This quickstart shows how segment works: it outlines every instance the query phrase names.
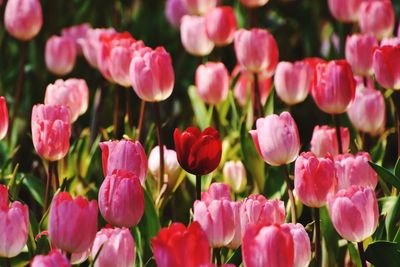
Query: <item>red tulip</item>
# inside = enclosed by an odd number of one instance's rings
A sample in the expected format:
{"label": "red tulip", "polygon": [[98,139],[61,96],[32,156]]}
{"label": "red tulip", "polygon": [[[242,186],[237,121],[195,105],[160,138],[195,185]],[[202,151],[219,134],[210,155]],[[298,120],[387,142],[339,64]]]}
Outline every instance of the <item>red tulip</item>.
{"label": "red tulip", "polygon": [[76,58],[77,52],[75,43],[73,39],[69,37],[63,36],[52,36],[47,40],[45,50],[45,60],[47,69],[51,72],[55,74],[60,76],[65,75],[71,72],[75,65]]}
{"label": "red tulip", "polygon": [[8,111],[7,107],[6,100],[3,96],[0,96],[0,140],[2,140],[7,134],[9,123]]}
{"label": "red tulip", "polygon": [[[328,153],[334,157],[338,154],[338,143],[336,133],[336,128],[332,128],[326,125],[322,126],[317,125],[314,129],[311,141],[311,152],[315,154],[318,157],[324,157]],[[350,142],[350,136],[348,128],[342,127],[340,129],[341,134],[342,146],[342,151],[347,152],[349,148]]]}
{"label": "red tulip", "polygon": [[379,40],[385,37],[390,37],[393,33],[394,28],[395,20],[394,12],[392,4],[390,0],[371,0],[369,1],[363,1],[360,6],[359,13],[359,24],[361,32],[371,34],[375,36]]}
{"label": "red tulip", "polygon": [[351,66],[354,73],[358,75],[369,76],[373,74],[372,63],[373,52],[375,47],[378,47],[378,43],[375,37],[371,35],[367,35],[353,34],[355,35],[347,36],[346,41],[345,53],[346,59]]}
{"label": "red tulip", "polygon": [[373,67],[376,79],[380,85],[387,89],[391,89],[398,90],[400,89],[400,67],[398,67],[398,63],[400,59],[400,45],[396,46],[386,46],[380,47],[375,49],[373,56]]}
{"label": "red tulip", "polygon": [[216,169],[220,163],[222,151],[222,143],[220,139],[218,131],[211,127],[207,128],[202,132],[197,127],[190,127],[181,133],[178,128],[175,129],[174,134],[174,140],[178,161],[184,170],[195,175],[204,175],[209,173]]}
{"label": "red tulip", "polygon": [[214,44],[209,38],[206,31],[206,24],[205,17],[186,15],[182,17],[180,28],[181,40],[182,44],[186,51],[192,55],[197,56],[205,56],[211,53],[214,47]]}
{"label": "red tulip", "polygon": [[357,21],[358,19],[358,14],[360,6],[363,0],[328,0],[328,3],[329,9],[332,15],[338,20],[342,22],[348,22],[348,23]]}
{"label": "red tulip", "polygon": [[228,6],[220,6],[222,7],[217,7],[207,12],[205,16],[206,31],[209,38],[212,41],[218,46],[225,46],[233,42],[234,34],[237,28],[237,24],[235,14],[233,8]]}
{"label": "red tulip", "polygon": [[38,255],[34,257],[30,265],[32,267],[70,267],[71,265],[66,256],[63,255],[60,251],[61,250],[54,249],[47,255]]}

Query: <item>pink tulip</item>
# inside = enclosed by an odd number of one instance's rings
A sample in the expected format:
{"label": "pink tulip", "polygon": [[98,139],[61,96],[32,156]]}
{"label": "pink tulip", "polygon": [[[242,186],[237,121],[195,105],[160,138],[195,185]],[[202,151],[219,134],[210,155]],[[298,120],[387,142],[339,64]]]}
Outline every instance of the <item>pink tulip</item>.
{"label": "pink tulip", "polygon": [[9,123],[8,111],[7,107],[6,100],[3,96],[0,96],[0,140],[2,140],[7,134]]}
{"label": "pink tulip", "polygon": [[256,124],[256,130],[251,130],[250,133],[253,139],[255,145],[260,155],[264,161],[273,166],[278,166],[287,164],[292,162],[297,158],[300,148],[300,142],[299,135],[296,123],[289,112],[282,112],[279,116],[274,114],[268,116],[264,118],[257,119]]}
{"label": "pink tulip", "polygon": [[396,46],[400,45],[400,37],[386,37],[388,38],[383,38],[380,43],[380,45],[381,47],[386,46]]}
{"label": "pink tulip", "polygon": [[318,158],[311,152],[303,152],[298,158],[295,163],[295,170],[294,187],[297,195],[301,202],[310,207],[319,208],[325,205],[327,200],[327,196],[335,191],[337,180],[334,161],[331,156],[327,155],[327,156]]}
{"label": "pink tulip", "polygon": [[241,211],[242,202],[240,201],[236,201],[238,202],[231,202],[231,206],[233,211],[233,216],[235,228],[235,232],[234,236],[232,240],[227,246],[232,249],[236,249],[239,248],[242,242],[242,233],[241,220],[241,216],[240,209]]}
{"label": "pink tulip", "polygon": [[293,267],[308,267],[311,260],[311,246],[309,237],[305,229],[302,225],[298,223],[296,224],[288,223],[281,226],[284,228],[286,227],[289,228],[294,242],[294,263]]}
{"label": "pink tulip", "polygon": [[208,11],[217,5],[217,0],[180,0],[183,2],[190,14],[201,15],[205,14]]}
{"label": "pink tulip", "polygon": [[224,181],[226,181],[229,185],[232,190],[237,193],[243,192],[247,184],[247,177],[246,170],[242,162],[240,161],[229,161],[224,164],[223,171]]}
{"label": "pink tulip", "polygon": [[61,250],[54,249],[47,255],[38,255],[34,257],[30,265],[32,267],[70,267],[71,265],[66,256],[63,255],[60,251]]}
{"label": "pink tulip", "polygon": [[129,74],[133,89],[142,100],[150,102],[158,102],[167,99],[172,93],[174,85],[174,72],[170,55],[163,47],[159,47],[154,50],[150,49],[143,49],[138,52],[142,54],[133,58],[130,64],[130,69]]}
{"label": "pink tulip", "polygon": [[251,8],[255,8],[260,7],[265,5],[269,0],[240,0],[241,3],[245,6]]}
{"label": "pink tulip", "polygon": [[86,251],[91,245],[95,237],[97,230],[97,201],[93,200],[89,202],[89,201],[81,196],[76,197],[74,200],[68,192],[61,192],[54,196],[50,209],[48,227],[50,239],[54,246],[70,253],[77,253]]}
{"label": "pink tulip", "polygon": [[322,63],[318,64],[314,78],[314,82],[312,91],[312,95],[317,106],[324,112],[332,114],[339,114],[345,112],[355,96],[355,83],[350,65],[344,60],[336,60],[326,63]]}
{"label": "pink tulip", "polygon": [[377,226],[379,213],[377,200],[373,189],[369,187],[352,186],[351,188],[341,190],[333,196],[328,199],[328,206],[329,214],[332,220],[332,222],[337,232],[345,239],[354,242],[360,242],[369,237],[374,233]]}
{"label": "pink tulip", "polygon": [[216,46],[225,46],[233,42],[234,34],[237,28],[237,24],[235,15],[233,7],[227,6],[220,6],[222,7],[217,7],[207,12],[205,16],[206,31],[208,36],[210,40],[214,42]]}
{"label": "pink tulip", "polygon": [[[322,126],[317,125],[314,129],[311,141],[311,152],[315,154],[318,157],[324,157],[328,153],[334,157],[338,154],[338,143],[336,133],[336,129],[330,127],[326,125]],[[350,143],[350,136],[348,128],[342,127],[340,129],[341,134],[342,146],[342,151],[344,152],[348,151]]]}
{"label": "pink tulip", "polygon": [[31,121],[32,139],[36,152],[43,158],[50,161],[56,161],[62,159],[68,152],[70,144],[69,141],[71,134],[70,113],[68,108],[64,106],[39,104],[33,106]]}
{"label": "pink tulip", "polygon": [[[167,149],[164,145],[164,175],[168,175],[168,185],[171,190],[174,188],[181,172],[181,168],[177,160],[176,152],[172,149]],[[157,146],[152,149],[149,156],[148,163],[149,170],[156,179],[161,180],[159,176],[160,176],[160,159],[159,146]]]}
{"label": "pink tulip", "polygon": [[128,228],[102,228],[96,235],[91,251],[91,255],[93,260],[98,254],[94,267],[112,267],[116,266],[121,267],[128,267],[135,266],[135,242]]}
{"label": "pink tulip", "polygon": [[18,39],[22,41],[27,41],[35,37],[39,32],[42,27],[43,22],[41,5],[39,0],[8,0],[5,8],[4,15],[4,21],[5,27],[9,34]]}
{"label": "pink tulip", "polygon": [[181,40],[183,46],[188,53],[197,56],[205,56],[211,53],[214,47],[214,43],[211,41],[207,35],[206,28],[206,22],[205,17],[194,16],[188,15],[182,16],[180,28]]}
{"label": "pink tulip", "polygon": [[310,65],[304,61],[299,61],[294,63],[286,62],[280,62],[277,66],[274,78],[275,89],[277,94],[282,101],[289,105],[293,105],[304,101],[308,95],[311,88],[312,81],[313,75],[313,71]]}
{"label": "pink tulip", "polygon": [[76,58],[77,52],[76,46],[74,40],[69,37],[57,36],[52,36],[47,40],[45,50],[45,60],[47,69],[51,72],[55,74],[60,76],[65,75],[71,72],[75,65]]}
{"label": "pink tulip", "polygon": [[400,68],[396,67],[400,59],[400,45],[396,46],[385,46],[375,49],[373,56],[373,67],[376,79],[380,85],[387,89],[391,89],[398,90],[400,89]]}
{"label": "pink tulip", "polygon": [[372,59],[374,48],[378,47],[378,43],[375,37],[370,35],[353,34],[355,35],[347,36],[346,42],[345,53],[346,59],[351,66],[354,73],[358,75],[369,76],[373,74],[372,63]]}
{"label": "pink tulip", "polygon": [[8,201],[8,191],[6,186],[0,184],[0,233],[1,231],[0,240],[0,257],[11,258],[17,256],[22,250],[27,242],[29,230],[29,215],[28,206],[22,204],[18,201],[14,201],[9,206]]}
{"label": "pink tulip", "polygon": [[62,36],[68,37],[74,40],[75,42],[77,53],[81,55],[83,53],[82,48],[78,41],[79,39],[86,38],[86,35],[89,30],[90,28],[91,30],[91,25],[88,23],[84,23],[82,24],[76,25],[66,28],[62,29]]}
{"label": "pink tulip", "polygon": [[220,62],[208,62],[205,64],[199,65],[196,71],[195,77],[196,83],[196,88],[198,93],[200,97],[205,103],[213,105],[217,104],[225,100],[228,96],[230,81],[229,74],[224,64]]}
{"label": "pink tulip", "polygon": [[234,41],[234,45],[236,56],[238,63],[249,71],[254,73],[258,73],[263,71],[266,69],[268,73],[273,74],[276,66],[278,64],[279,52],[278,47],[274,38],[268,31],[261,29],[254,28],[250,30],[239,29],[235,34]]}
{"label": "pink tulip", "polygon": [[206,202],[210,202],[214,200],[226,200],[231,201],[231,194],[230,189],[228,185],[224,183],[220,183],[216,182],[217,183],[212,183],[207,191],[201,193],[201,200]]}
{"label": "pink tulip", "polygon": [[390,0],[370,0],[368,1],[363,1],[360,6],[359,13],[359,24],[361,32],[371,34],[375,36],[379,40],[385,37],[388,37],[392,35],[394,29],[395,19],[394,12],[392,4]]}
{"label": "pink tulip", "polygon": [[99,208],[101,213],[107,222],[115,226],[129,228],[138,224],[144,212],[144,194],[139,178],[130,172],[122,170],[115,170],[112,175],[107,175],[99,190]]}
{"label": "pink tulip", "polygon": [[363,0],[328,0],[328,5],[331,13],[335,19],[339,20],[339,21],[348,23],[352,22],[356,22],[358,20],[358,16],[360,5],[361,4]]}
{"label": "pink tulip", "polygon": [[108,176],[113,174],[114,170],[124,170],[131,173],[135,176],[139,178],[142,185],[143,185],[146,179],[147,171],[147,160],[145,152],[140,142],[136,141],[135,142],[128,140],[123,140],[119,141],[113,141],[101,142],[99,145],[102,152],[102,163],[104,176]]}
{"label": "pink tulip", "polygon": [[244,234],[242,244],[242,253],[243,263],[245,267],[263,267],[267,266],[276,267],[283,267],[294,266],[294,256],[295,246],[289,227],[282,227],[278,225],[270,225],[258,224],[256,225],[249,225]]}
{"label": "pink tulip", "polygon": [[182,17],[188,13],[187,7],[186,6],[183,2],[182,0],[167,0],[166,2],[165,11],[165,15],[169,23],[174,27],[179,28],[181,21]]}

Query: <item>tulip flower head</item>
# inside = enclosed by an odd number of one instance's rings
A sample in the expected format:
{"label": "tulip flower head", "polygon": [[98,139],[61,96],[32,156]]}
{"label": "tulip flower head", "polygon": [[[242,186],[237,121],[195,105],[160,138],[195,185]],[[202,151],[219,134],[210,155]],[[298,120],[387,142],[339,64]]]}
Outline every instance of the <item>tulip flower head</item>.
{"label": "tulip flower head", "polygon": [[8,111],[6,100],[3,96],[0,96],[0,140],[2,140],[7,134],[9,124],[9,120]]}
{"label": "tulip flower head", "polygon": [[38,255],[34,257],[30,265],[32,267],[70,267],[71,265],[66,256],[62,254],[62,252],[61,251],[57,249],[53,249],[48,255]]}
{"label": "tulip flower head", "polygon": [[73,39],[67,36],[52,36],[47,40],[45,50],[45,59],[46,65],[48,70],[53,73],[60,76],[65,75],[71,72],[75,65],[76,58],[77,52],[76,45]]}
{"label": "tulip flower head", "polygon": [[393,66],[397,66],[398,60],[400,60],[400,45],[395,46],[385,46],[374,49],[373,60],[373,67],[376,79],[379,84],[383,87],[387,89],[400,90],[400,68]]}

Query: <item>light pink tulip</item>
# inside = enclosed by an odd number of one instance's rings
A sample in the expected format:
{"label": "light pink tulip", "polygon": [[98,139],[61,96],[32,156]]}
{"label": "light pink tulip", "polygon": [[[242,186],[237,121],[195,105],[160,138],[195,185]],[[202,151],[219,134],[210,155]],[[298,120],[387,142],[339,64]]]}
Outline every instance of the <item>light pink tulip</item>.
{"label": "light pink tulip", "polygon": [[60,250],[54,249],[47,255],[38,255],[34,257],[30,265],[32,267],[70,267],[71,265],[66,256],[62,254]]}
{"label": "light pink tulip", "polygon": [[8,110],[6,100],[3,96],[0,96],[0,140],[2,140],[7,134],[9,123]]}
{"label": "light pink tulip", "polygon": [[206,202],[210,202],[214,200],[226,200],[231,201],[231,194],[230,189],[228,185],[224,183],[220,183],[216,182],[217,183],[212,183],[207,191],[201,193],[201,200]]}
{"label": "light pink tulip", "polygon": [[183,2],[190,14],[201,15],[205,14],[208,11],[217,5],[217,0],[180,0]]}
{"label": "light pink tulip", "polygon": [[217,7],[207,12],[205,16],[206,30],[208,36],[210,40],[214,42],[216,46],[225,46],[233,42],[234,34],[237,28],[237,24],[235,15],[233,7],[227,6],[220,6],[222,7]]}
{"label": "light pink tulip", "polygon": [[[326,125],[320,126],[316,125],[314,129],[311,141],[311,152],[315,154],[318,157],[324,157],[328,153],[334,157],[339,154],[338,151],[338,143],[336,133],[336,129],[330,127]],[[348,128],[342,127],[340,129],[341,134],[342,148],[342,152],[347,152],[349,148],[350,142],[350,136]]]}
{"label": "light pink tulip", "polygon": [[400,45],[396,46],[385,46],[375,49],[373,56],[373,67],[376,79],[380,85],[387,89],[400,90],[400,68],[398,67],[398,63],[400,59]]}
{"label": "light pink tulip", "polygon": [[358,16],[360,5],[361,4],[363,0],[328,0],[328,3],[329,9],[334,18],[340,21],[348,23],[352,22],[356,22],[358,20]]}
{"label": "light pink tulip", "polygon": [[260,7],[265,5],[269,0],[240,0],[241,3],[245,6],[251,8],[255,8]]}
{"label": "light pink tulip", "polygon": [[182,0],[167,0],[166,2],[165,11],[165,15],[169,23],[174,27],[179,28],[181,21],[182,17],[188,13],[187,7],[186,6],[183,2]]}
{"label": "light pink tulip", "polygon": [[394,28],[395,20],[394,12],[392,4],[390,0],[370,0],[368,1],[363,1],[360,6],[359,13],[359,24],[361,32],[371,34],[375,36],[379,40],[385,37],[390,37],[393,33]]}
{"label": "light pink tulip", "polygon": [[47,69],[51,72],[55,74],[60,76],[65,75],[71,72],[75,65],[77,51],[75,43],[73,39],[69,37],[63,36],[52,36],[47,40],[45,50],[45,60]]}
{"label": "light pink tulip", "polygon": [[388,38],[383,38],[380,43],[380,45],[381,47],[389,45],[390,46],[396,46],[400,45],[400,37],[386,37]]}
{"label": "light pink tulip", "polygon": [[290,232],[293,238],[294,244],[294,263],[293,267],[308,267],[311,260],[311,246],[309,237],[303,225],[299,224],[287,223],[289,224],[286,224],[282,225],[282,229],[286,227],[290,229]]}
{"label": "light pink tulip", "polygon": [[242,204],[242,201],[233,202],[232,200],[231,205],[233,211],[233,215],[235,228],[235,232],[234,236],[232,240],[227,246],[232,249],[236,249],[241,246],[242,240],[242,235],[241,218],[241,214],[240,212]]}
{"label": "light pink tulip", "polygon": [[188,15],[182,16],[180,28],[181,40],[183,46],[188,53],[197,56],[205,56],[211,53],[214,47],[214,43],[211,41],[207,35],[206,28],[206,24],[205,17],[194,16]]}
{"label": "light pink tulip", "polygon": [[354,73],[358,75],[365,76],[369,76],[373,74],[372,63],[373,52],[375,47],[378,47],[378,43],[375,37],[371,35],[354,34],[346,37],[345,55],[346,59],[351,66]]}
{"label": "light pink tulip", "polygon": [[[181,172],[180,166],[177,160],[176,152],[172,149],[167,149],[164,145],[164,175],[168,175],[168,185],[171,190],[174,188]],[[155,146],[151,151],[148,159],[148,164],[149,170],[156,179],[160,180],[160,155],[159,146]]]}
{"label": "light pink tulip", "polygon": [[247,184],[247,177],[246,170],[242,162],[240,161],[229,161],[224,164],[223,171],[224,181],[229,184],[230,188],[235,192],[238,193],[243,192]]}
{"label": "light pink tulip", "polygon": [[62,36],[68,37],[74,40],[76,45],[77,53],[81,55],[83,53],[82,48],[78,41],[79,39],[86,38],[86,35],[89,29],[91,29],[91,25],[88,23],[84,23],[82,24],[76,25],[65,28],[61,31]]}
{"label": "light pink tulip", "polygon": [[225,100],[228,96],[230,81],[229,74],[224,64],[220,62],[208,62],[205,64],[199,65],[196,71],[195,77],[196,83],[196,88],[198,93],[200,97],[205,103],[213,105],[217,104]]}

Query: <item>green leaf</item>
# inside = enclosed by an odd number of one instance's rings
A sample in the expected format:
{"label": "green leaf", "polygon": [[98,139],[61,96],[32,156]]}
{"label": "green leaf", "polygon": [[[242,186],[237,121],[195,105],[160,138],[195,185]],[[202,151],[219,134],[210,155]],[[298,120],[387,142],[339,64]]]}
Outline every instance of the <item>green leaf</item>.
{"label": "green leaf", "polygon": [[374,169],[379,176],[381,178],[386,182],[400,190],[400,179],[398,178],[392,173],[387,169],[372,162],[369,162],[370,166]]}
{"label": "green leaf", "polygon": [[27,189],[32,197],[43,207],[44,204],[45,186],[42,181],[38,178],[34,176],[30,175],[27,175],[22,181],[23,186]]}
{"label": "green leaf", "polygon": [[267,99],[266,103],[264,107],[264,116],[269,115],[274,113],[274,90],[271,90],[271,91]]}
{"label": "green leaf", "polygon": [[352,263],[356,264],[357,266],[358,267],[362,267],[361,262],[361,258],[360,260],[359,254],[352,242],[348,242],[347,245],[348,245],[348,249]]}
{"label": "green leaf", "polygon": [[396,177],[400,177],[400,156],[397,161],[394,169],[394,173]]}
{"label": "green leaf", "polygon": [[199,97],[195,86],[189,86],[188,90],[189,98],[190,98],[194,114],[195,114],[196,120],[199,126],[202,130],[207,127],[207,109],[203,101]]}
{"label": "green leaf", "polygon": [[398,244],[390,242],[384,241],[378,241],[373,243],[372,243],[367,247],[366,252],[366,257],[368,261],[378,267],[384,266],[385,267],[398,267],[400,260],[400,248]]}
{"label": "green leaf", "polygon": [[399,220],[400,214],[400,196],[397,196],[397,197],[393,205],[391,205],[391,207],[387,213],[386,219],[385,222],[386,231],[387,235],[387,239],[391,241],[392,240],[395,238],[396,231],[395,227],[398,220]]}
{"label": "green leaf", "polygon": [[241,247],[240,247],[236,249],[230,257],[231,258],[227,259],[226,264],[234,264],[236,266],[240,266],[240,265],[242,262],[242,254]]}

